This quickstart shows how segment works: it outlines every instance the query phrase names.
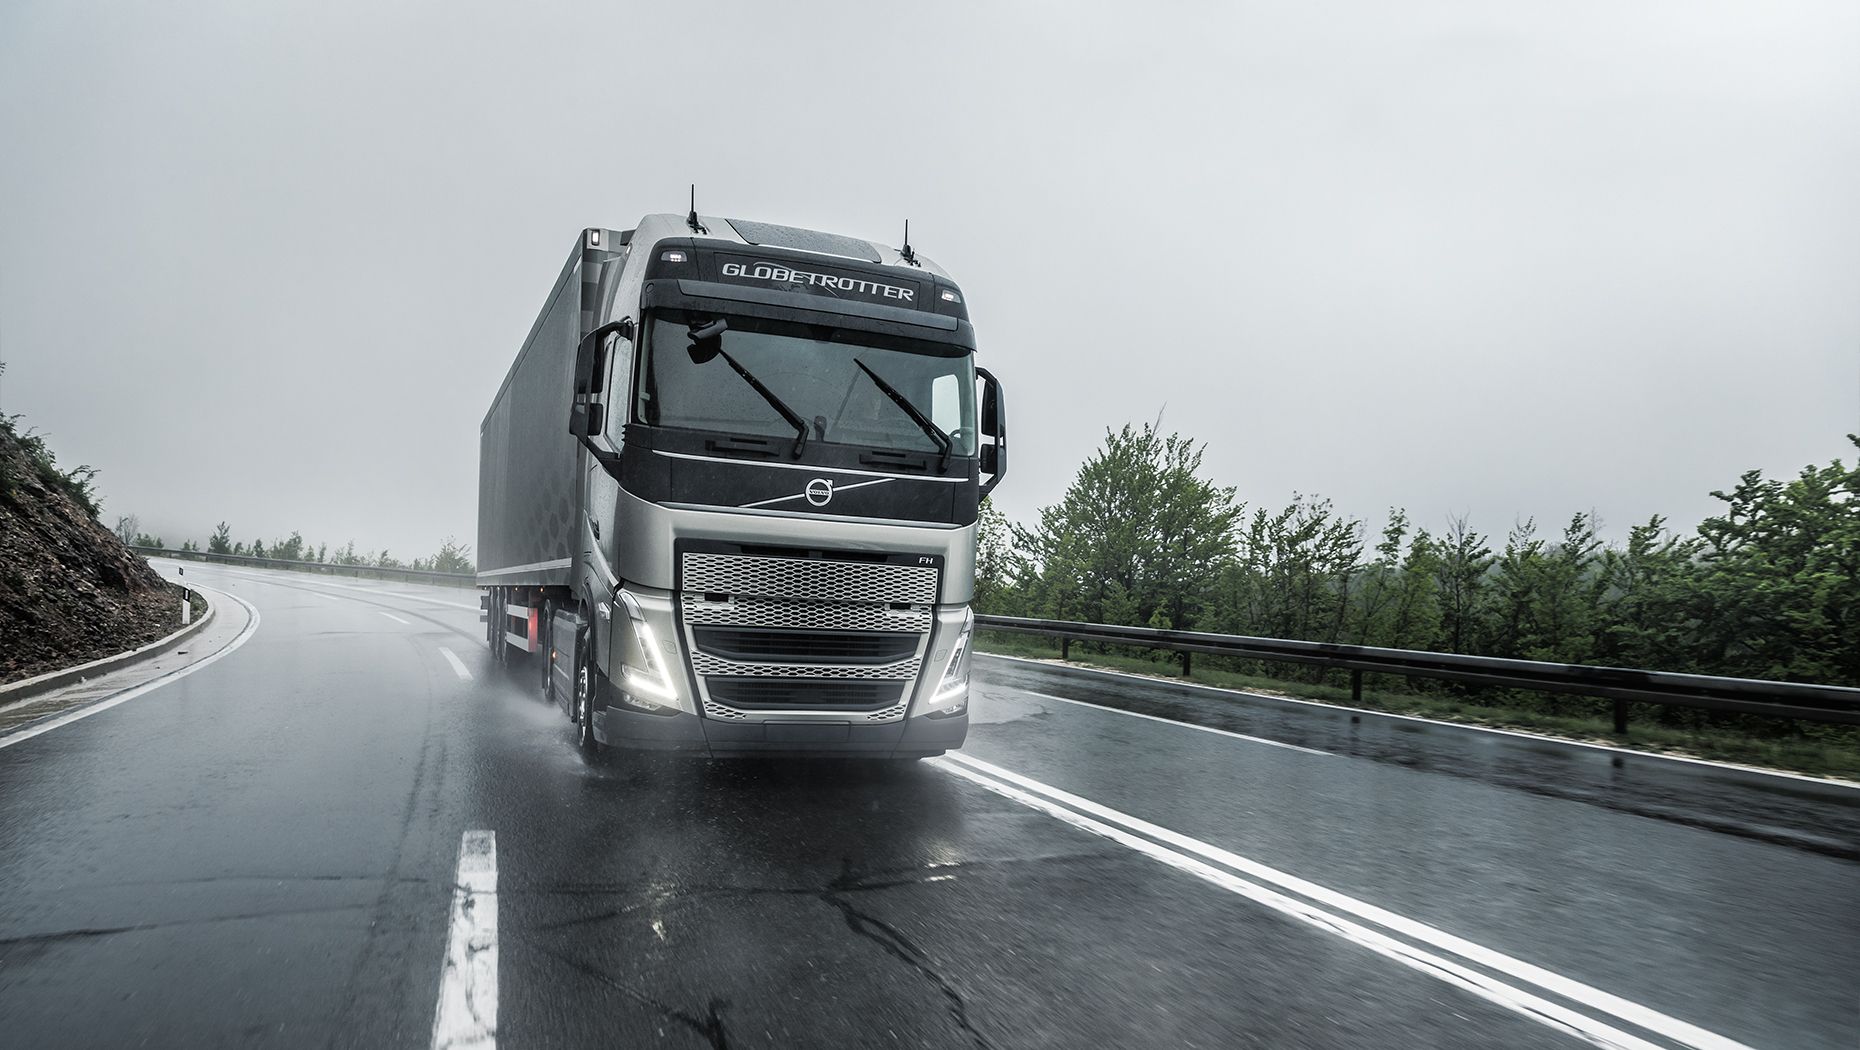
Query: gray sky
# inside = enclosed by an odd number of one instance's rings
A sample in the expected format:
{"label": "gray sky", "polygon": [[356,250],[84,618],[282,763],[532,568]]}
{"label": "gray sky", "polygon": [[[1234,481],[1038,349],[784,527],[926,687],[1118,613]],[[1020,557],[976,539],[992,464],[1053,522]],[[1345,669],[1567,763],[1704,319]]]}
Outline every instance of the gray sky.
{"label": "gray sky", "polygon": [[986,5],[750,4],[84,4],[9,0],[0,13],[0,406],[47,432],[63,461],[101,466],[106,520],[130,511],[174,543],[228,519],[241,540],[302,530],[311,540],[427,554],[449,533],[475,545],[477,424],[579,229],[679,208],[695,180],[703,210],[895,241],[907,215],[918,245],[965,285],[987,364],[1009,385],[1015,463],[998,502],[1021,521],[1056,499],[1108,425],[1155,418],[1207,442],[1209,472],[1257,506],[1317,492],[1375,525],[1392,503],[1433,527],[1459,511],[1496,533],[1524,514],[1555,528],[1573,510],[1596,508],[1615,533],[1657,511],[1689,527],[1746,468],[1782,473],[1842,455],[1860,408],[1860,4],[1827,2]]}

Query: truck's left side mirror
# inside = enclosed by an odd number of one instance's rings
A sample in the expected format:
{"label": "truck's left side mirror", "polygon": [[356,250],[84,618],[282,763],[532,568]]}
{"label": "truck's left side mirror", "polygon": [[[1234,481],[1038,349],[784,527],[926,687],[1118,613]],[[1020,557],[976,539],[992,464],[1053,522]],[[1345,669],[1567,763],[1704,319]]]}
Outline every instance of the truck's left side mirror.
{"label": "truck's left side mirror", "polygon": [[629,340],[633,337],[634,325],[631,319],[623,319],[600,326],[588,334],[577,346],[574,391],[576,395],[600,394],[606,370],[607,346],[608,337],[616,334]]}

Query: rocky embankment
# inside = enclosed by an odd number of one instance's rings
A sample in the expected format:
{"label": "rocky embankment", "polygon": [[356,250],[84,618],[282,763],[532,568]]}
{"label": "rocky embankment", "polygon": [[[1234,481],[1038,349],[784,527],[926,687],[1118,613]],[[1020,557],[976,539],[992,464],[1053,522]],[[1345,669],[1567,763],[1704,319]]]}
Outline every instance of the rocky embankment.
{"label": "rocky embankment", "polygon": [[0,424],[0,509],[0,685],[125,651],[158,639],[179,627],[181,590],[163,579],[94,517],[71,492],[51,460],[31,438],[22,439],[9,420]]}

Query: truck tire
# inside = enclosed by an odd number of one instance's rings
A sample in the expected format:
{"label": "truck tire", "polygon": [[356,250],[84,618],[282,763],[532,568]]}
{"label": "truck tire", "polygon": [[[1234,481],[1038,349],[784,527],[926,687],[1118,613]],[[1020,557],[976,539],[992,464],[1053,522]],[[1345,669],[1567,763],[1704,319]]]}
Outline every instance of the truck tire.
{"label": "truck tire", "polygon": [[546,601],[541,604],[538,639],[541,673],[541,684],[540,695],[545,704],[554,704],[553,679],[553,626],[554,608],[552,602]]}
{"label": "truck tire", "polygon": [[577,728],[576,744],[587,755],[594,758],[602,752],[603,746],[595,736],[592,718],[598,671],[596,665],[592,632],[585,629],[577,634],[574,717]]}

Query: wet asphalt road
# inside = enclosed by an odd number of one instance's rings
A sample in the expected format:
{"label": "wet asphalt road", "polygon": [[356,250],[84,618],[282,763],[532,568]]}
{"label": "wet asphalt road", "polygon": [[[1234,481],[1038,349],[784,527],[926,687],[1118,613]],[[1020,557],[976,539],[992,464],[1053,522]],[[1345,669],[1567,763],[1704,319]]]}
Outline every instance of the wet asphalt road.
{"label": "wet asphalt road", "polygon": [[[1001,660],[981,661],[968,755],[989,765],[583,760],[563,716],[536,700],[533,675],[491,668],[471,593],[189,565],[187,579],[244,597],[263,618],[241,649],[147,695],[0,750],[0,1046],[217,1046],[422,1047],[431,1045],[461,835],[493,830],[498,860],[498,1042],[507,1047],[1585,1046],[1572,1032],[1311,923],[961,775],[993,767],[1260,866],[1562,976],[1737,1043],[1758,1047],[1855,1047],[1860,1031],[1860,791],[1229,695]],[[1617,1026],[1624,1011],[1577,999],[1557,1001]],[[1212,732],[1085,705],[1108,704],[1230,731]],[[1628,1030],[1656,1046],[1686,1045],[1659,1025]]]}

